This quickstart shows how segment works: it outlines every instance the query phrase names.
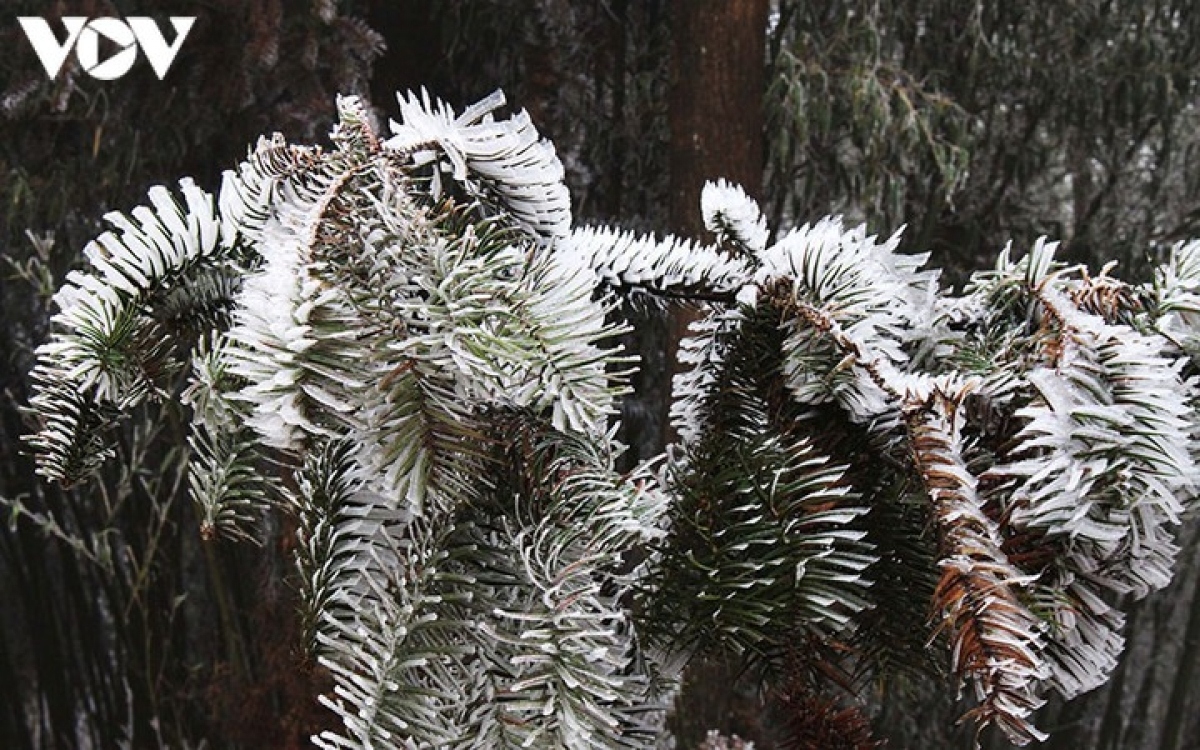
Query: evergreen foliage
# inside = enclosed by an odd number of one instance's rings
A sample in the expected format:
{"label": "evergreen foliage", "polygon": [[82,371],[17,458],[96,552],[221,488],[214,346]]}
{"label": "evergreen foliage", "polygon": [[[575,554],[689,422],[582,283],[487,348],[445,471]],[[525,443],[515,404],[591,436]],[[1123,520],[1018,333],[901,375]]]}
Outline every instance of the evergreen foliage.
{"label": "evergreen foliage", "polygon": [[[459,113],[423,94],[400,96],[400,119],[382,139],[358,99],[342,98],[331,150],[263,138],[212,197],[189,181],[150,191],[150,205],[107,217],[112,227],[85,250],[92,270],[73,273],[58,294],[53,337],[37,351],[34,446],[43,476],[66,483],[81,481],[115,453],[108,429],[142,403],[181,395],[192,411],[188,483],[205,535],[251,540],[274,507],[290,515],[305,648],[333,677],[325,702],[343,724],[314,738],[319,747],[643,747],[654,743],[681,664],[696,654],[736,654],[821,720],[795,722],[793,743],[843,730],[847,747],[872,745],[860,716],[830,696],[866,677],[928,667],[927,642],[977,698],[970,718],[1021,743],[1042,736],[1031,717],[1051,689],[1069,698],[1104,681],[1122,649],[1116,597],[1141,598],[1170,581],[1176,525],[1195,502],[1199,244],[1181,244],[1149,285],[1136,286],[1054,261],[1054,244],[1040,241],[1017,261],[1007,249],[957,297],[917,257],[833,218],[772,235],[757,205],[734,185],[710,184],[700,206],[717,246],[572,225],[561,163],[524,114],[498,120],[499,93]],[[672,417],[680,439],[663,460],[618,473],[615,413],[633,362],[616,346],[618,301],[632,293],[691,300],[703,313],[682,346]]]}

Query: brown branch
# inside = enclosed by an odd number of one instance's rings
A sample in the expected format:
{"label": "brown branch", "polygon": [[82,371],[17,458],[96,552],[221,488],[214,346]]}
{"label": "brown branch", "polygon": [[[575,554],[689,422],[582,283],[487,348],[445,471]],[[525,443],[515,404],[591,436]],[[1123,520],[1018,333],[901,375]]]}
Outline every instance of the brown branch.
{"label": "brown branch", "polygon": [[1013,742],[1022,745],[1044,736],[1026,718],[1044,701],[1034,693],[1043,668],[1039,654],[1038,622],[1015,595],[1021,576],[1002,550],[996,527],[981,510],[974,479],[967,470],[959,447],[957,407],[964,393],[947,395],[935,390],[924,403],[909,403],[905,411],[914,463],[934,507],[934,519],[938,529],[942,574],[932,598],[933,616],[942,618],[935,635],[947,631],[953,654],[952,670],[973,682],[980,704],[962,717],[977,721],[980,731],[991,723],[1001,728]]}

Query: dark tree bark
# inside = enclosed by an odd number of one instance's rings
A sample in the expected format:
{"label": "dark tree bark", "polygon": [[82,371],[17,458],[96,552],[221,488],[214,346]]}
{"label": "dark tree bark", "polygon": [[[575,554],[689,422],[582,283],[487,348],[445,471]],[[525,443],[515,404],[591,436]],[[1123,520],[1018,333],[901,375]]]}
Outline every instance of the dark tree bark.
{"label": "dark tree bark", "polygon": [[[703,241],[706,234],[700,209],[700,195],[705,182],[722,178],[741,185],[752,197],[761,198],[764,164],[764,133],[765,52],[768,0],[671,0],[672,50],[668,110],[670,139],[668,147],[670,172],[668,222],[673,233]],[[759,721],[760,710],[751,685],[738,685],[739,668],[732,663],[708,661],[692,664],[672,723],[679,748],[697,747],[709,727],[756,740],[758,747],[770,747]],[[695,309],[674,309],[667,320],[665,363],[665,393],[671,394],[670,380],[678,366],[676,355],[679,341],[696,315]],[[668,416],[670,397],[659,400],[665,443],[674,440]],[[646,359],[644,369],[653,363]]]}
{"label": "dark tree bark", "polygon": [[[766,32],[768,0],[671,0],[672,43],[671,74],[669,97],[669,166],[670,174],[668,222],[673,232],[695,239],[703,239],[705,232],[700,211],[700,195],[705,182],[722,178],[741,185],[752,197],[761,198],[764,164],[764,114]],[[669,371],[674,369],[678,342],[695,316],[687,310],[673,313],[669,326],[667,357]],[[663,422],[668,443],[672,436],[667,417],[670,399],[663,401]]]}
{"label": "dark tree bark", "polygon": [[672,230],[697,239],[704,232],[699,210],[699,195],[705,182],[722,177],[742,185],[751,196],[760,197],[763,175],[763,99],[765,87],[765,50],[768,4],[767,0],[674,0],[672,7],[673,52],[669,106],[670,132],[670,193],[669,218]]}

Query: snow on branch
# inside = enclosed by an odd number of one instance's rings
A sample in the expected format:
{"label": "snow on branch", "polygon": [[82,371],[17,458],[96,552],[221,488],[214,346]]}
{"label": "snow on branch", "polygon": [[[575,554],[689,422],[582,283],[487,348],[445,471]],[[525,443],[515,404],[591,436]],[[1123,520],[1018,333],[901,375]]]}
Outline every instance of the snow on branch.
{"label": "snow on branch", "polygon": [[[92,268],[69,274],[33,374],[38,472],[63,483],[78,482],[116,453],[111,432],[133,407],[177,408],[164,394],[180,393],[191,420],[189,484],[205,535],[250,540],[263,513],[293,513],[306,643],[331,673],[335,689],[323,699],[343,724],[314,738],[319,747],[442,746],[638,747],[652,743],[678,664],[707,649],[745,654],[770,679],[797,663],[822,664],[814,681],[837,680],[826,654],[847,654],[885,675],[902,646],[914,664],[942,654],[979,702],[968,715],[1022,743],[1042,737],[1030,718],[1050,687],[1069,698],[1106,680],[1123,650],[1117,596],[1143,597],[1171,580],[1178,524],[1196,502],[1200,343],[1200,241],[1178,245],[1149,286],[1060,264],[1044,239],[1016,261],[1008,248],[958,296],[940,286],[924,255],[899,253],[900,234],[881,240],[834,217],[772,235],[758,207],[741,188],[719,181],[705,187],[700,208],[718,246],[599,227],[573,229],[561,162],[524,113],[501,119],[499,92],[460,113],[425,93],[399,96],[400,118],[381,142],[363,101],[343,97],[329,150],[264,138],[212,197],[189,181],[150,190],[148,205],[106,217],[111,227],[84,250]],[[671,417],[681,439],[665,460],[619,473],[616,415],[634,362],[613,340],[627,331],[616,299],[629,292],[698,303],[704,315],[682,342]],[[891,614],[924,648],[884,643]]]}
{"label": "snow on branch", "polygon": [[561,247],[561,252],[577,256],[596,273],[603,284],[616,289],[639,289],[671,296],[699,299],[731,299],[750,278],[750,268],[745,260],[732,257],[716,249],[669,235],[661,239],[603,227],[575,229]]}
{"label": "snow on branch", "polygon": [[1157,269],[1147,292],[1153,303],[1154,324],[1157,330],[1195,358],[1200,357],[1200,336],[1197,332],[1200,327],[1200,239],[1174,245],[1167,261]]}
{"label": "snow on branch", "polygon": [[936,272],[918,270],[926,258],[895,253],[899,234],[880,244],[861,227],[845,231],[838,219],[828,219],[789,232],[762,254],[762,263],[755,275],[755,282],[780,309],[790,311],[789,335],[785,347],[789,388],[799,402],[816,404],[835,400],[847,406],[855,419],[866,422],[895,409],[895,399],[887,382],[910,364],[908,349],[925,335],[934,312],[930,304],[930,288],[936,289]]}
{"label": "snow on branch", "polygon": [[1020,600],[1021,589],[1033,580],[1014,567],[1003,551],[999,526],[983,512],[975,478],[966,467],[962,453],[960,404],[967,392],[964,387],[947,392],[936,387],[923,399],[911,395],[905,414],[915,466],[933,505],[939,538],[941,576],[932,601],[933,616],[939,618],[938,630],[947,632],[951,646],[953,671],[971,682],[979,704],[966,715],[976,719],[980,730],[990,724],[997,724],[1011,739],[1021,745],[1048,737],[1030,724],[1030,714],[1044,702],[1037,688],[1048,671],[1040,656],[1040,623]]}
{"label": "snow on branch", "polygon": [[445,173],[475,197],[495,197],[507,216],[535,236],[548,241],[563,239],[571,229],[570,196],[563,181],[564,171],[552,145],[540,137],[527,112],[523,110],[506,120],[495,120],[494,112],[505,105],[504,93],[497,91],[459,114],[441,100],[431,100],[428,92],[399,95],[401,121],[390,123],[394,135],[383,144],[391,152],[410,155],[415,164],[435,165],[433,199],[441,193],[441,173]]}
{"label": "snow on branch", "polygon": [[32,374],[36,392],[30,401],[42,416],[43,426],[28,442],[40,452],[39,472],[50,478],[73,483],[94,469],[108,453],[104,432],[117,421],[116,416],[151,396],[161,396],[170,377],[184,365],[174,345],[186,339],[192,323],[203,325],[215,311],[218,317],[233,301],[220,295],[231,287],[198,283],[195,278],[228,261],[212,196],[185,178],[179,185],[180,200],[162,185],[149,190],[150,205],[137,207],[127,215],[113,212],[104,216],[112,229],[101,234],[84,249],[92,272],[72,271],[53,300],[60,310],[51,320],[55,335],[37,349],[37,364]]}
{"label": "snow on branch", "polygon": [[701,209],[705,227],[716,235],[719,244],[730,244],[746,253],[755,254],[761,253],[766,247],[769,236],[765,218],[756,202],[748,196],[740,186],[731,184],[723,179],[706,183],[701,194]]}

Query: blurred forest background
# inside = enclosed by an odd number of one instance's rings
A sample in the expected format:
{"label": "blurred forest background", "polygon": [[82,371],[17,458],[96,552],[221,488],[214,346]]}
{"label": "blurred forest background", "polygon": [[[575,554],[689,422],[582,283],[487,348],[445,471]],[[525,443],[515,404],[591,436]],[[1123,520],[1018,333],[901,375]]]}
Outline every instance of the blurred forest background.
{"label": "blurred forest background", "polygon": [[[280,131],[293,141],[324,142],[338,92],[367,96],[387,121],[397,90],[424,87],[460,108],[499,87],[553,140],[566,167],[576,219],[701,236],[697,195],[705,178],[729,177],[763,200],[772,226],[803,223],[834,212],[886,235],[906,225],[904,247],[931,253],[951,284],[986,266],[1010,238],[1019,251],[1043,233],[1064,241],[1066,257],[1098,268],[1111,259],[1133,281],[1175,241],[1200,235],[1200,12],[1191,0],[1016,2],[1009,0],[457,0],[212,0],[185,2],[9,0],[0,14],[0,466],[0,744],[7,748],[151,747],[296,748],[333,719],[312,698],[327,685],[294,651],[296,626],[282,534],[269,534],[262,548],[202,539],[185,494],[185,456],[163,449],[181,427],[178,406],[147,408],[123,430],[120,457],[89,484],[64,490],[40,483],[21,441],[32,349],[46,337],[53,293],[108,210],[126,210],[142,201],[147,187],[189,175],[210,190],[260,134]],[[1200,746],[1200,544],[1190,527],[1175,584],[1132,609],[1127,655],[1110,684],[1070,704],[1044,708],[1039,724],[1054,734],[1044,747],[1077,750],[1178,750]],[[20,15],[165,16],[199,16],[168,77],[160,82],[143,61],[119,81],[95,82],[70,61],[56,80],[48,81],[15,19]],[[968,748],[971,731],[953,726],[962,707],[949,680],[870,686],[868,707],[890,748]],[[693,671],[675,726],[681,748],[697,747],[708,726],[772,747],[771,720],[757,712],[752,686],[732,692],[737,668],[713,662]],[[625,411],[625,439],[641,457],[661,450],[671,343],[686,317],[631,309],[645,366]]]}

